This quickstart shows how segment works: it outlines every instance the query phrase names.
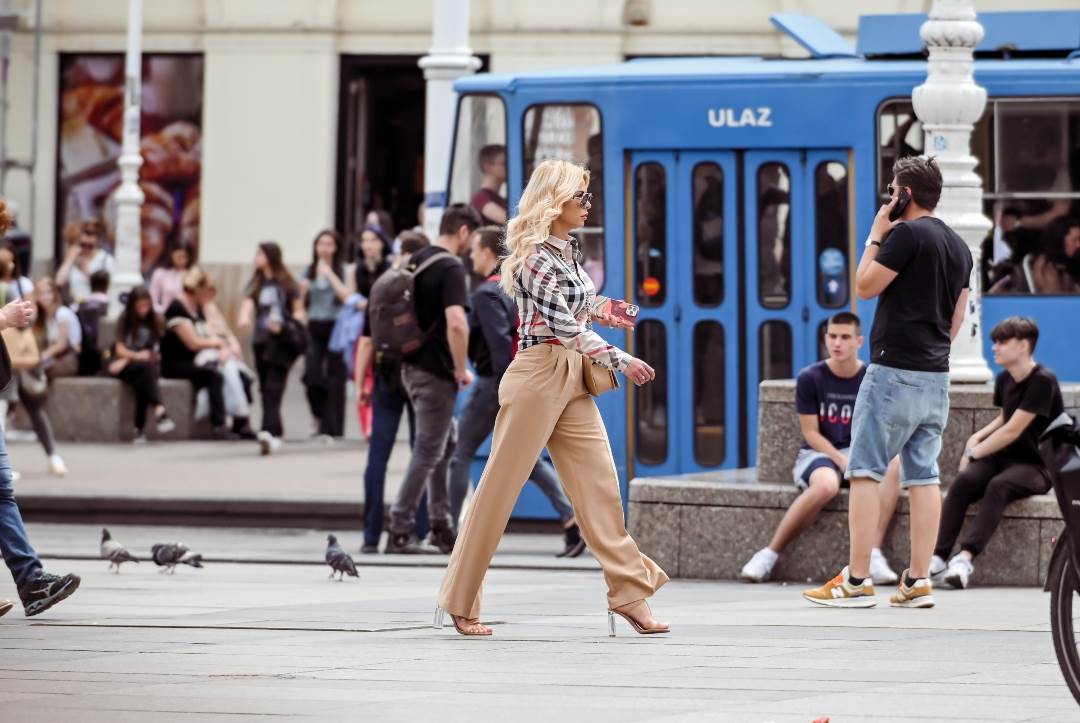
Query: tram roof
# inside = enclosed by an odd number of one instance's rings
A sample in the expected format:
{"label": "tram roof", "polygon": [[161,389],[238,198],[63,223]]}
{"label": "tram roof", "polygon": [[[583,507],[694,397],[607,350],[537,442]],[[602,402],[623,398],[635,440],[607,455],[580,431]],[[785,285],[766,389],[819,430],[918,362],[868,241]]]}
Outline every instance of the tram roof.
{"label": "tram roof", "polygon": [[[634,86],[711,81],[816,80],[914,76],[925,77],[927,66],[926,60],[890,60],[857,58],[769,58],[757,56],[733,56],[729,57],[702,57],[637,59],[615,64],[542,70],[516,74],[481,74],[460,78],[454,85],[459,92],[513,92],[522,87],[542,88],[549,85],[564,85],[568,82]],[[1080,70],[1080,58],[1037,58],[1033,59],[975,59],[976,75],[1043,74],[1077,74]]]}

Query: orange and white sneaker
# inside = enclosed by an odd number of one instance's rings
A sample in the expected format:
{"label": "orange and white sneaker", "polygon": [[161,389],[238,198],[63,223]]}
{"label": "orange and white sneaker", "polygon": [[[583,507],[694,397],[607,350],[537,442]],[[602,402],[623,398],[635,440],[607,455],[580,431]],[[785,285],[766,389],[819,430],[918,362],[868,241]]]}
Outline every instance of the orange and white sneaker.
{"label": "orange and white sneaker", "polygon": [[874,607],[877,603],[872,580],[869,576],[859,585],[850,584],[848,567],[845,566],[838,575],[820,587],[805,591],[802,596],[810,602],[824,606],[850,608],[865,608]]}
{"label": "orange and white sneaker", "polygon": [[897,590],[890,598],[890,605],[894,607],[913,608],[934,608],[935,602],[932,593],[932,585],[930,580],[926,578],[917,579],[912,587],[907,587],[904,581],[909,571],[905,570],[901,575]]}

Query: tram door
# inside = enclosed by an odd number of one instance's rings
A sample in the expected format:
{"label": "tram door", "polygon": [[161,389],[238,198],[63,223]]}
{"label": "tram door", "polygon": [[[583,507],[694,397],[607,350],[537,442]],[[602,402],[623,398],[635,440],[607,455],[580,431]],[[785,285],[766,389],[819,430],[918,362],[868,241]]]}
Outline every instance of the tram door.
{"label": "tram door", "polygon": [[849,225],[846,151],[796,151],[641,152],[632,154],[631,185],[632,284],[634,300],[642,309],[633,351],[658,369],[657,381],[633,392],[631,445],[635,475],[666,474],[756,464],[758,384],[762,379],[791,378],[800,368],[823,357],[822,333],[828,316],[850,306]]}

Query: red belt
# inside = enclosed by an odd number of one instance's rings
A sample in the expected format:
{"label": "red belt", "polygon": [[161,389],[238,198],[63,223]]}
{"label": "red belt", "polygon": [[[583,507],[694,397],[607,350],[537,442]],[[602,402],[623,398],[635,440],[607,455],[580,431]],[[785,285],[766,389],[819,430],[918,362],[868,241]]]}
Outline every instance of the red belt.
{"label": "red belt", "polygon": [[556,345],[563,346],[562,342],[556,338],[551,338],[541,342],[543,343]]}

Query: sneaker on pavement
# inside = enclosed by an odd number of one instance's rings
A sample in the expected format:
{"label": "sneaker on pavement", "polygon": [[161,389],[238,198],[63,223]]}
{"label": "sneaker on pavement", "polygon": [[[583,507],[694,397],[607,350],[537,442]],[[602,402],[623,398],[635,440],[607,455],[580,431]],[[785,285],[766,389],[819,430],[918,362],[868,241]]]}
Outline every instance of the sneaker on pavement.
{"label": "sneaker on pavement", "polygon": [[890,585],[898,582],[898,576],[890,567],[887,560],[879,548],[872,548],[869,571],[875,585]]}
{"label": "sneaker on pavement", "polygon": [[282,440],[265,431],[260,431],[257,436],[257,440],[260,448],[260,455],[267,456],[274,452],[278,451],[282,446]]}
{"label": "sneaker on pavement", "polygon": [[949,561],[948,567],[943,575],[943,579],[945,583],[956,589],[966,589],[970,577],[974,571],[974,566],[972,562],[965,557],[958,554]]}
{"label": "sneaker on pavement", "polygon": [[378,545],[365,543],[362,546],[360,550],[361,554],[377,554],[379,551]]}
{"label": "sneaker on pavement", "polygon": [[929,571],[930,580],[933,585],[941,585],[944,581],[944,576],[947,570],[948,566],[944,559],[936,555],[933,555],[930,562]]}
{"label": "sneaker on pavement", "polygon": [[576,522],[569,527],[564,528],[564,549],[560,552],[556,554],[556,558],[575,558],[579,556],[583,553],[587,546],[580,534],[580,528]]}
{"label": "sneaker on pavement", "polygon": [[156,418],[156,431],[160,434],[168,434],[176,429],[176,424],[166,412]]}
{"label": "sneaker on pavement", "polygon": [[778,558],[778,554],[768,547],[766,547],[757,551],[743,567],[740,573],[740,579],[747,582],[759,583],[768,579]]}
{"label": "sneaker on pavement", "polygon": [[11,610],[15,606],[12,602],[8,600],[0,600],[0,617],[1,617]]}
{"label": "sneaker on pavement", "polygon": [[136,429],[132,442],[135,445],[142,445],[147,443],[147,438],[145,433],[140,430]]}
{"label": "sneaker on pavement", "polygon": [[411,534],[403,533],[391,533],[388,538],[384,551],[385,554],[404,554],[408,555],[427,554],[441,554],[439,548],[432,546],[425,541],[421,541]]}
{"label": "sneaker on pavement", "polygon": [[40,614],[68,597],[77,590],[81,582],[80,578],[76,575],[72,574],[61,576],[39,571],[38,576],[23,584],[19,589],[19,595],[24,608],[25,615],[29,617]]}
{"label": "sneaker on pavement", "polygon": [[877,605],[872,578],[865,578],[860,585],[853,585],[849,580],[849,571],[846,565],[838,575],[820,587],[805,591],[802,597],[813,603],[825,606],[847,608],[868,608]]}
{"label": "sneaker on pavement", "polygon": [[49,457],[48,464],[48,470],[51,475],[59,477],[63,477],[68,474],[68,470],[62,458],[58,454],[54,453]]}
{"label": "sneaker on pavement", "polygon": [[[890,598],[890,605],[894,607],[913,608],[932,608],[935,604],[932,593],[932,585],[930,580],[926,578],[918,578],[913,586],[907,587],[902,578],[896,592]],[[907,575],[909,571],[905,569],[903,575]]]}

